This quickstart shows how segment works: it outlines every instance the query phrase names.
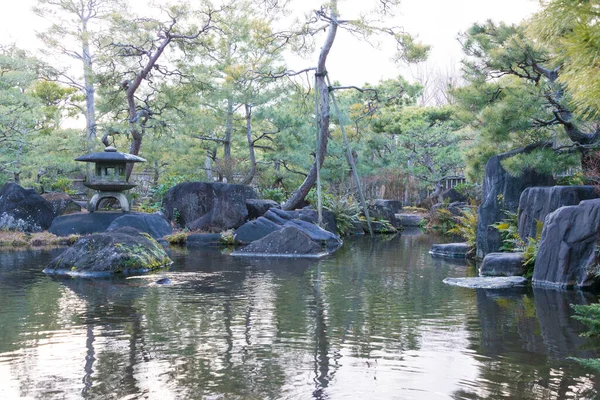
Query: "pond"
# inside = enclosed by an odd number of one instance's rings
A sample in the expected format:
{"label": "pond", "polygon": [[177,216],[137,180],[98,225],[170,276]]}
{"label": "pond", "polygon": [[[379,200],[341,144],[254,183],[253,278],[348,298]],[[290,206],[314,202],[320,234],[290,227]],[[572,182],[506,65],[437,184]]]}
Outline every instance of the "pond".
{"label": "pond", "polygon": [[[431,258],[427,251],[437,238],[409,231],[393,237],[347,239],[340,251],[320,261],[231,258],[220,249],[176,250],[171,253],[174,263],[170,270],[151,275],[110,280],[52,279],[40,271],[61,249],[0,252],[0,398],[5,399],[281,399],[557,399],[594,398],[600,391],[600,380],[568,358],[600,356],[592,340],[578,336],[586,329],[571,318],[570,304],[588,304],[598,297],[580,292],[533,289],[473,290],[443,285],[444,277],[474,275],[476,270],[464,262]],[[161,278],[170,278],[171,285],[155,284]]]}

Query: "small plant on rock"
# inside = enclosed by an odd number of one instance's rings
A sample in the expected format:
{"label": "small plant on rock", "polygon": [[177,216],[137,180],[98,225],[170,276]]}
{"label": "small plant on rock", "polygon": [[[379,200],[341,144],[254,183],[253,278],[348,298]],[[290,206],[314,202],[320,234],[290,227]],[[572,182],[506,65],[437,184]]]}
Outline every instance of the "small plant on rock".
{"label": "small plant on rock", "polygon": [[447,232],[458,235],[465,240],[469,248],[468,255],[472,255],[476,247],[476,241],[478,217],[477,208],[473,201],[470,206],[461,210],[461,215],[456,218],[456,225]]}

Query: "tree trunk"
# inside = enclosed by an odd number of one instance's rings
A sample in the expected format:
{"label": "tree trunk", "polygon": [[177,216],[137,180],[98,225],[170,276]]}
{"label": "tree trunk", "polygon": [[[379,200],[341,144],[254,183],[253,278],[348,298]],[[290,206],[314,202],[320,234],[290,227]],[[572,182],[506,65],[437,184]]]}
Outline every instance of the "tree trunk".
{"label": "tree trunk", "polygon": [[330,114],[330,110],[329,89],[325,79],[327,74],[326,65],[326,61],[333,44],[337,31],[337,0],[332,0],[330,4],[331,18],[328,33],[320,53],[316,73],[316,88],[319,92],[320,98],[319,104],[320,114],[320,139],[319,154],[304,181],[299,187],[281,207],[285,210],[290,210],[298,208],[315,183],[317,175],[317,158],[321,167],[322,166],[327,150],[329,130]]}
{"label": "tree trunk", "polygon": [[233,100],[230,93],[227,99],[227,106],[225,126],[225,140],[223,144],[224,149],[223,166],[223,174],[228,182],[233,182],[233,168],[231,158],[231,145],[233,129],[233,119],[234,115],[233,108]]}
{"label": "tree trunk", "polygon": [[85,18],[82,22],[82,57],[84,73],[84,90],[86,106],[86,111],[85,116],[86,120],[87,146],[87,151],[93,151],[94,143],[96,136],[95,107],[95,92],[92,59],[89,46],[89,35],[87,27],[87,21]]}
{"label": "tree trunk", "polygon": [[209,150],[207,150],[207,154],[205,158],[205,167],[206,179],[208,182],[212,182],[213,180],[212,167],[212,160],[209,154]]}
{"label": "tree trunk", "polygon": [[249,149],[250,167],[249,172],[245,178],[242,183],[245,185],[249,185],[252,181],[256,173],[256,159],[255,154],[254,143],[252,137],[252,124],[251,120],[252,106],[248,104],[245,104],[246,131],[246,132]]}

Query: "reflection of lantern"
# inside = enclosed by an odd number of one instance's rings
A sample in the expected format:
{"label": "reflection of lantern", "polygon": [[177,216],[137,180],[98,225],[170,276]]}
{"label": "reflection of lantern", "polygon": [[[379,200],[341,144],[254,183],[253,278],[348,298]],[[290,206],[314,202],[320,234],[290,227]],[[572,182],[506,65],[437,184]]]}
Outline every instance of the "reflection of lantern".
{"label": "reflection of lantern", "polygon": [[89,181],[85,183],[87,187],[98,191],[89,202],[88,206],[88,210],[92,212],[97,210],[99,202],[104,198],[114,198],[118,200],[123,211],[128,213],[129,209],[129,203],[127,198],[122,192],[136,186],[136,184],[128,182],[126,176],[127,163],[144,162],[147,160],[137,156],[125,153],[117,152],[116,148],[110,146],[105,148],[104,152],[93,153],[78,157],[74,161],[91,162],[95,163],[95,174],[89,178]]}

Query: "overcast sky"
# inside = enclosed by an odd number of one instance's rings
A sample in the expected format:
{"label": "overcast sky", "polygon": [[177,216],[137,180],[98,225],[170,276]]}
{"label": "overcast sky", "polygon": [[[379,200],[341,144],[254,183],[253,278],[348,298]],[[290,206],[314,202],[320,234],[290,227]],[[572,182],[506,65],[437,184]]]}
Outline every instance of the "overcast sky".
{"label": "overcast sky", "polygon": [[[459,44],[456,39],[459,32],[465,30],[473,23],[490,19],[512,23],[516,23],[530,16],[538,7],[538,1],[532,0],[404,0],[393,22],[394,26],[401,26],[409,33],[418,35],[421,41],[432,46],[432,50],[428,63],[429,68],[438,68],[442,70],[456,68],[462,56]],[[393,51],[391,44],[375,49],[342,31],[337,38],[331,53],[328,67],[331,78],[345,84],[361,84],[365,82],[375,83],[383,78],[392,78],[399,74],[410,75],[407,69],[396,66],[390,61]],[[8,4],[3,5],[3,11],[0,15],[0,43],[15,43],[19,46],[32,49],[40,46],[35,37],[35,31],[43,28],[44,23],[30,11],[36,0],[2,0]],[[340,3],[341,17],[351,18],[353,8],[366,4],[366,0],[345,0]],[[290,68],[300,69],[312,66],[317,62],[314,58],[305,60],[290,59]],[[301,4],[306,5],[318,0],[304,0]]]}

